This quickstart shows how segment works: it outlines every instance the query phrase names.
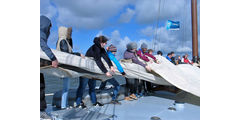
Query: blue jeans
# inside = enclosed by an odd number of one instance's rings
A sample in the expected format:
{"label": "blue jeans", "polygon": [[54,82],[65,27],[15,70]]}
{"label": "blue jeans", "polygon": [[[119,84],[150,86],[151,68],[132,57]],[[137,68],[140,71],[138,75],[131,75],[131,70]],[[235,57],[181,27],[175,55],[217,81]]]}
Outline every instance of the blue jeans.
{"label": "blue jeans", "polygon": [[68,104],[68,97],[69,83],[69,78],[64,77],[66,78],[61,78],[63,81],[63,86],[62,95],[61,104],[61,108],[66,108]]}
{"label": "blue jeans", "polygon": [[102,89],[102,91],[105,87],[107,82],[111,83],[114,87],[113,96],[112,95],[112,100],[116,100],[118,93],[118,92],[120,88],[120,86],[118,82],[113,78],[107,80],[103,82],[102,82],[99,88],[100,89]]}
{"label": "blue jeans", "polygon": [[97,100],[95,90],[96,84],[96,80],[94,80],[86,78],[80,77],[79,80],[79,86],[77,90],[76,97],[76,104],[79,105],[80,105],[80,104],[82,100],[83,95],[87,84],[88,82],[89,90],[89,94],[93,105],[94,104],[95,104]]}

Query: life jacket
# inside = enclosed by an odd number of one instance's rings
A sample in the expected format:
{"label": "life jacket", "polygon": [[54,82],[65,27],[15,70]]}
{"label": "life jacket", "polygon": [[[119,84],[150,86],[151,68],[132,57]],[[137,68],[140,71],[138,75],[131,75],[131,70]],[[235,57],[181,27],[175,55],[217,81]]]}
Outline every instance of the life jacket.
{"label": "life jacket", "polygon": [[60,42],[63,40],[65,40],[67,44],[68,48],[68,53],[72,53],[72,49],[71,45],[70,45],[68,40],[67,39],[68,34],[69,36],[68,31],[69,31],[68,28],[61,26],[60,28],[59,26],[58,33],[59,33],[58,37],[59,37],[56,48],[57,50],[61,51],[60,46]]}

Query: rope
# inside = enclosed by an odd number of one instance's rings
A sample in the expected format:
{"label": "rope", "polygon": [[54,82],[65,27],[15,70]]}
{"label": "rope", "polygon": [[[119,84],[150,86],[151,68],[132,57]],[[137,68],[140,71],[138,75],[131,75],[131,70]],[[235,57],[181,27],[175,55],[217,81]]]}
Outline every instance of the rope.
{"label": "rope", "polygon": [[155,46],[155,42],[157,38],[157,29],[159,24],[160,14],[160,10],[161,0],[159,0],[158,8],[157,21],[155,31],[153,37],[153,47],[154,51],[156,51]]}
{"label": "rope", "polygon": [[[72,77],[72,76],[68,71],[61,67],[56,67],[66,73],[68,76]],[[54,68],[50,65],[46,66],[40,67],[40,69],[45,69]]]}

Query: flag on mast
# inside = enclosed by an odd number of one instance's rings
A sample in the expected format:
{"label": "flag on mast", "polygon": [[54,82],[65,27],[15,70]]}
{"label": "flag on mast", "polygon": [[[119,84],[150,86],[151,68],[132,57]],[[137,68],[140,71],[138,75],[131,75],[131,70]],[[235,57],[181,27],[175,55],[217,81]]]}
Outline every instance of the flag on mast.
{"label": "flag on mast", "polygon": [[178,21],[174,21],[168,20],[167,23],[166,29],[169,30],[179,30],[180,28],[180,22]]}

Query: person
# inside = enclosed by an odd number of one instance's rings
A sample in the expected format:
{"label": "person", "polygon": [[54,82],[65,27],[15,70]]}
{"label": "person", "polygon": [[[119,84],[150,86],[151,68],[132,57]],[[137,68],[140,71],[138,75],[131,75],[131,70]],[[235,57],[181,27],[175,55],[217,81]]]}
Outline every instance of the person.
{"label": "person", "polygon": [[157,55],[163,56],[161,55],[163,54],[162,51],[157,51]]}
{"label": "person", "polygon": [[[102,57],[107,63],[111,71],[112,72],[114,73],[115,71],[112,63],[111,62],[111,61],[107,55],[107,54],[104,48],[107,43],[108,39],[104,36],[98,36],[100,37],[95,37],[93,41],[94,43],[87,51],[85,56],[89,57],[93,57],[96,63],[99,68],[107,77],[111,77],[112,76],[111,74],[106,68],[101,60]],[[95,90],[96,84],[96,80],[92,79],[84,78],[85,77],[80,77],[79,82],[79,86],[77,90],[76,97],[76,101],[77,107],[85,108],[86,107],[82,100],[83,94],[87,84],[88,82],[89,90],[89,94],[93,105],[96,106],[102,106],[104,105],[98,102],[97,101]]]}
{"label": "person", "polygon": [[[120,88],[120,86],[118,82],[113,78],[107,80],[103,82],[102,82],[99,88],[101,90],[103,90],[105,87],[107,82],[111,83],[114,87],[114,89],[111,103],[116,104],[121,104],[118,100],[117,102],[117,98],[118,92]],[[121,65],[117,59],[115,57],[116,51],[117,53],[117,48],[113,45],[112,44],[108,47],[107,48],[107,52],[108,56],[113,63],[117,66],[117,68],[122,75],[125,76],[126,74],[123,69]]]}
{"label": "person", "polygon": [[157,51],[157,55],[155,55],[153,56],[157,59],[158,63],[161,63],[163,57],[161,56],[163,55],[162,51]]}
{"label": "person", "polygon": [[181,56],[177,55],[176,58],[175,63],[177,64],[175,65],[182,64],[181,60]]}
{"label": "person", "polygon": [[171,62],[172,62],[171,55],[171,53],[168,53],[166,57],[166,59],[170,61]]}
{"label": "person", "polygon": [[[47,17],[42,15],[41,17],[40,15],[40,46],[43,52],[48,56],[51,61],[51,63],[52,67],[57,68],[58,66],[58,61],[56,57],[48,46],[47,44],[48,38],[50,34],[50,29],[52,25],[50,19]],[[45,119],[51,119],[51,117],[47,114],[45,110],[46,108],[45,91],[45,83],[44,76],[41,72],[40,74],[40,118]]]}
{"label": "person", "polygon": [[[71,34],[72,36],[72,29],[71,27],[67,28],[67,27],[60,26],[58,30],[59,38],[56,45],[56,49],[60,51],[72,54],[78,55],[83,57],[84,59],[84,55],[79,53],[77,53],[77,54],[73,52],[72,47],[73,49],[73,44]],[[65,77],[61,78],[63,82],[63,86],[61,102],[61,109],[64,109],[68,108],[68,94],[69,86],[70,82],[68,77]]]}
{"label": "person", "polygon": [[192,64],[188,58],[188,54],[185,54],[182,59],[182,62],[186,64]]}
{"label": "person", "polygon": [[154,52],[152,49],[148,49],[148,54],[153,55],[153,51]]}
{"label": "person", "polygon": [[152,58],[154,61],[154,62],[158,63],[157,59],[152,55],[147,52],[147,48],[148,50],[147,45],[146,43],[143,43],[142,42],[141,47],[137,52],[137,56],[138,56],[143,60],[147,62],[149,62],[150,61],[148,57]]}
{"label": "person", "polygon": [[[124,59],[129,59],[133,61],[131,62],[138,64],[147,69],[147,71],[151,71],[151,68],[147,65],[138,60],[136,51],[137,49],[137,44],[134,42],[130,42],[132,43],[128,43],[126,47],[127,47],[127,49],[124,53]],[[132,79],[130,79],[126,78],[126,83],[125,96],[125,100],[130,100],[134,99],[137,100],[137,98],[135,94],[136,94],[136,86],[133,85],[137,85],[133,83],[132,85],[131,82],[134,82],[130,80]],[[130,95],[128,95],[128,91],[130,90]]]}
{"label": "person", "polygon": [[175,54],[172,50],[172,52],[170,52],[171,58],[171,62],[175,65],[176,65],[175,60]]}

